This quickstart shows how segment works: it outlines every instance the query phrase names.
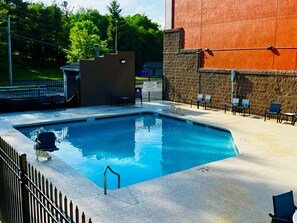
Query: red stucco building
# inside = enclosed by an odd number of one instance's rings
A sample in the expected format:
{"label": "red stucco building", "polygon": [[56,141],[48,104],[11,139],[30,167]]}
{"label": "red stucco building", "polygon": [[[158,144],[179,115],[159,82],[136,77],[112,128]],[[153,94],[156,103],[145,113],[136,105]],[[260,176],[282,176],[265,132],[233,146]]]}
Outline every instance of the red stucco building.
{"label": "red stucco building", "polygon": [[[182,48],[189,49],[195,49],[200,48],[204,51],[207,47],[210,51],[205,54],[203,67],[208,68],[256,69],[287,70],[297,70],[297,0],[183,0],[166,0],[166,29],[183,28],[184,40],[183,38]],[[273,46],[272,50],[267,50],[267,46]]]}

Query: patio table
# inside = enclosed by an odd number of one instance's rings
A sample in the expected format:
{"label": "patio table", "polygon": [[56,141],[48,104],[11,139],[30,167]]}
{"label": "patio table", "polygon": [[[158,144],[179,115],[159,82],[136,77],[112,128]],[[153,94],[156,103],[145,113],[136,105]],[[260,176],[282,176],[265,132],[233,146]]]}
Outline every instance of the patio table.
{"label": "patio table", "polygon": [[131,103],[131,101],[130,97],[124,96],[120,98],[123,105]]}
{"label": "patio table", "polygon": [[291,119],[291,124],[294,125],[296,121],[296,118],[297,114],[295,113],[282,113],[280,114],[279,123],[281,123],[285,120],[286,122],[290,121],[288,120]]}

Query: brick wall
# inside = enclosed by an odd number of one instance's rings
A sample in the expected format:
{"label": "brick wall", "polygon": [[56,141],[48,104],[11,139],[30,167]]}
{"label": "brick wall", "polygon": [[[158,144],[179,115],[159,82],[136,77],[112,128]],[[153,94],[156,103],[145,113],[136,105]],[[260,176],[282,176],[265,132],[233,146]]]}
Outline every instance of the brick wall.
{"label": "brick wall", "polygon": [[[199,53],[199,49],[187,50],[181,49],[183,33],[182,29],[173,29],[175,30],[164,31],[164,99],[177,102],[190,103],[192,98],[196,97],[198,92],[212,95],[214,108],[223,109],[225,103],[230,103],[231,93],[231,69],[216,69],[202,68],[205,55],[204,52]],[[263,70],[236,70],[236,79],[234,83],[234,96],[241,98],[246,98],[250,100],[251,104],[251,113],[261,115],[263,115],[265,109],[272,102],[282,103],[282,111],[287,112],[296,110],[297,106],[297,71]]]}
{"label": "brick wall", "polygon": [[164,49],[166,49],[166,52],[176,53],[180,51],[180,50],[183,46],[182,47],[182,42],[181,42],[183,38],[182,36],[183,34],[183,29],[173,29],[169,30],[166,30],[164,31],[165,35],[169,36],[171,38],[168,38],[165,42],[165,38],[164,41]]}

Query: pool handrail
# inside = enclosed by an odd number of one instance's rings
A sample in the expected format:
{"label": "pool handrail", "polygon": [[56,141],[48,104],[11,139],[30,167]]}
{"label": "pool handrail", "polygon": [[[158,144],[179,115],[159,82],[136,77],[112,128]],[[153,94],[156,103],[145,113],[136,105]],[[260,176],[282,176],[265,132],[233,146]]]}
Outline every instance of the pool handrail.
{"label": "pool handrail", "polygon": [[106,166],[104,172],[104,195],[108,194],[107,193],[107,170],[110,170],[113,174],[117,175],[118,179],[118,188],[120,188],[120,174],[117,173],[113,170],[112,170],[110,166]]}

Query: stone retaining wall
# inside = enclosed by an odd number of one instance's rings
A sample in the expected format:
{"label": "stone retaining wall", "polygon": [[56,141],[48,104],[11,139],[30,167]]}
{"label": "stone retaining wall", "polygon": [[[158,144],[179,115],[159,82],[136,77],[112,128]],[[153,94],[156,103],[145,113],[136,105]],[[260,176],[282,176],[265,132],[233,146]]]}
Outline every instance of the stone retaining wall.
{"label": "stone retaining wall", "polygon": [[[182,29],[164,30],[164,99],[177,102],[190,103],[192,98],[196,97],[198,92],[212,95],[213,101],[213,108],[223,109],[225,103],[230,103],[231,97],[231,70],[223,69],[199,68],[203,66],[203,59],[205,55],[200,49],[187,50],[181,49],[182,43]],[[265,109],[272,102],[282,103],[282,112],[296,111],[297,105],[297,71],[263,70],[236,70],[236,78],[234,84],[234,97],[245,98],[249,99],[251,103],[251,114],[263,115]]]}

